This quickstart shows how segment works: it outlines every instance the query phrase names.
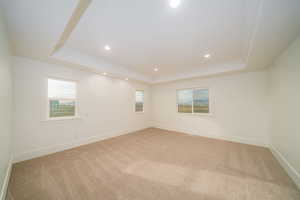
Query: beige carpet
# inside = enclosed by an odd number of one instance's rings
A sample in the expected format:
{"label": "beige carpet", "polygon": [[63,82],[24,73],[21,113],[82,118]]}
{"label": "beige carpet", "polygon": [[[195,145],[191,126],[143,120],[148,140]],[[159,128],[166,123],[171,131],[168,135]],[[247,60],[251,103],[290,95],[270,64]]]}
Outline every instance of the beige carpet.
{"label": "beige carpet", "polygon": [[300,192],[275,159],[268,149],[249,145],[229,142],[156,129],[148,129],[141,131],[83,146],[62,152],[15,164],[12,171],[12,176],[9,184],[8,199],[14,200],[107,200],[215,200],[300,200]]}

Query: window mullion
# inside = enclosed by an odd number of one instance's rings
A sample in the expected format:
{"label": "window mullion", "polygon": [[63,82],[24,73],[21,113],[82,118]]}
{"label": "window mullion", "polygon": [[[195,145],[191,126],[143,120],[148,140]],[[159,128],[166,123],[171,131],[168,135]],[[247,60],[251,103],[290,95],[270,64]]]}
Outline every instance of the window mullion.
{"label": "window mullion", "polygon": [[192,114],[194,114],[194,88],[192,91]]}

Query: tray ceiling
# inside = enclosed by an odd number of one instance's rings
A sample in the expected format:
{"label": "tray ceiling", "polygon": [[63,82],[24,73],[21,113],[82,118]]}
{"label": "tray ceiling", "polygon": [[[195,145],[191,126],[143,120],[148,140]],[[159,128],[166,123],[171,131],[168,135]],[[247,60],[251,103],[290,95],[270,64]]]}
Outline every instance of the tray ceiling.
{"label": "tray ceiling", "polygon": [[[211,75],[233,71],[252,70],[266,67],[300,34],[300,0],[255,0],[251,1],[231,0],[181,0],[177,8],[170,7],[170,0],[129,0],[125,1],[113,0],[68,0],[64,1],[58,0],[45,1],[31,0],[24,1],[10,0],[5,0],[1,2],[7,20],[15,54],[79,67],[99,73],[105,72],[110,76],[133,79],[149,83],[153,83]],[[105,46],[109,46],[110,50],[105,50]],[[206,54],[211,56],[205,59]],[[155,67],[159,71],[154,71]]]}

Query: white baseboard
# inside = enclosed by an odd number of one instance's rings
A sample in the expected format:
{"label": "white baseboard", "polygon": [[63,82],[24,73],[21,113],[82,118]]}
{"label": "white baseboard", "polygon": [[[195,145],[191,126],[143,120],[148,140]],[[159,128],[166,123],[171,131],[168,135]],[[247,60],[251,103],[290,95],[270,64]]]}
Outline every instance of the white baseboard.
{"label": "white baseboard", "polygon": [[6,172],[5,178],[0,192],[1,192],[0,195],[0,200],[5,200],[7,191],[7,189],[10,178],[11,171],[12,167],[13,159],[11,158],[8,164],[8,166]]}
{"label": "white baseboard", "polygon": [[164,126],[153,126],[153,127],[161,129],[173,131],[180,132],[191,135],[200,136],[210,138],[223,140],[232,142],[236,142],[239,143],[252,145],[264,147],[268,147],[268,144],[264,142],[258,141],[253,139],[237,137],[228,136],[216,135],[212,134],[208,134],[198,133],[196,134],[192,132],[187,130],[181,129],[172,128]]}
{"label": "white baseboard", "polygon": [[286,171],[296,184],[298,187],[299,189],[300,187],[300,174],[287,160],[279,150],[272,145],[270,145],[270,149],[273,154],[275,157]]}
{"label": "white baseboard", "polygon": [[42,148],[17,154],[14,155],[13,163],[15,163],[31,159],[50,154],[58,152],[77,147],[83,145],[88,144],[106,139],[115,137],[133,132],[145,129],[150,127],[143,127],[145,128],[140,128],[135,130],[131,130],[115,132],[108,133],[94,136],[91,137],[78,140],[75,140],[69,143],[55,145],[53,146]]}

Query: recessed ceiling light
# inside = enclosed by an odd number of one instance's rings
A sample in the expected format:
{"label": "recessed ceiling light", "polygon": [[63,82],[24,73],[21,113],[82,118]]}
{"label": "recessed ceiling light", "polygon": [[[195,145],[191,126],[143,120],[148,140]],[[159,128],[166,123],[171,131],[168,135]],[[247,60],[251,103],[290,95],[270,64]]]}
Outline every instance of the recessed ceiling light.
{"label": "recessed ceiling light", "polygon": [[157,73],[158,69],[159,68],[154,68],[154,72],[155,70]]}
{"label": "recessed ceiling light", "polygon": [[126,78],[124,79],[127,81],[130,79]]}
{"label": "recessed ceiling light", "polygon": [[175,8],[176,8],[180,5],[181,1],[182,0],[169,0],[169,3],[170,7]]}
{"label": "recessed ceiling light", "polygon": [[111,49],[112,48],[108,45],[105,45],[104,49],[107,51],[110,51]]}
{"label": "recessed ceiling light", "polygon": [[204,58],[210,58],[212,56],[210,54],[206,54],[205,53]]}
{"label": "recessed ceiling light", "polygon": [[104,75],[107,75],[107,73],[105,72],[101,73]]}

